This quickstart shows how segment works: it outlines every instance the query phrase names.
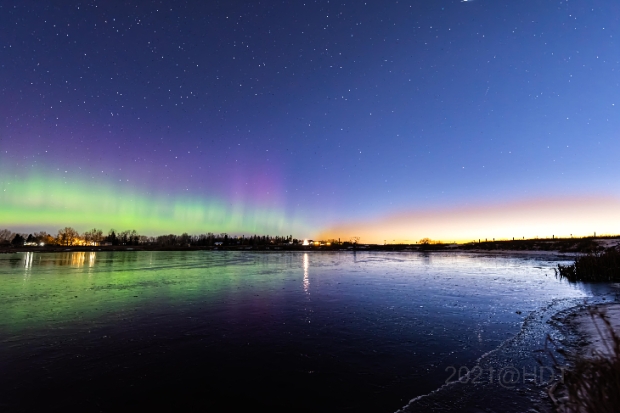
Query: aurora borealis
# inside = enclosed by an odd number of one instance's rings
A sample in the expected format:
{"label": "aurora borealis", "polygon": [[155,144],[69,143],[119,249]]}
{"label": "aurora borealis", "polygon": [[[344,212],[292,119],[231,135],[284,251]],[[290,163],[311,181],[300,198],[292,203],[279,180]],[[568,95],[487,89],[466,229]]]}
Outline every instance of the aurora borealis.
{"label": "aurora borealis", "polygon": [[219,199],[194,199],[188,196],[169,199],[165,197],[159,198],[140,194],[135,189],[102,184],[76,183],[63,182],[62,177],[50,178],[38,176],[20,180],[15,180],[3,191],[0,209],[0,220],[10,225],[22,226],[26,223],[37,223],[31,228],[56,226],[63,222],[70,222],[77,227],[84,228],[94,225],[105,228],[135,228],[141,231],[153,231],[157,233],[182,232],[235,232],[243,230],[253,233],[274,233],[305,229],[280,210],[257,206],[250,207],[241,203],[228,203]]}
{"label": "aurora borealis", "polygon": [[310,2],[79,2],[0,2],[0,191],[0,226],[18,231],[55,230],[68,225],[82,231],[93,227],[135,229],[145,234],[209,232],[291,234],[299,238],[361,236],[363,242],[429,237],[462,240],[486,236],[510,238],[526,217],[529,235],[611,233],[618,229],[620,130],[620,5],[613,1],[536,1],[332,2]]}

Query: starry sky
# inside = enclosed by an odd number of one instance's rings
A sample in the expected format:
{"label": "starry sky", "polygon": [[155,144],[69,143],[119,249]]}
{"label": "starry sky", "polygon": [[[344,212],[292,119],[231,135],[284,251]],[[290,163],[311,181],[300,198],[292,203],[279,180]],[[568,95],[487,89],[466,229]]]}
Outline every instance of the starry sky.
{"label": "starry sky", "polygon": [[[620,167],[620,3],[614,0],[331,1],[2,1],[0,10],[0,224],[17,229],[56,229],[69,224],[82,231],[92,226],[134,228],[151,236],[168,231],[290,234],[300,237],[348,237],[360,232],[366,242],[439,236],[470,240],[493,230],[497,237],[513,237],[514,217],[526,208],[543,223],[549,208],[575,210],[553,228],[529,228],[525,236],[589,232],[589,216],[607,211],[594,230],[620,232]],[[432,232],[449,217],[461,219],[446,231]],[[486,222],[481,212],[490,209],[504,218]]]}

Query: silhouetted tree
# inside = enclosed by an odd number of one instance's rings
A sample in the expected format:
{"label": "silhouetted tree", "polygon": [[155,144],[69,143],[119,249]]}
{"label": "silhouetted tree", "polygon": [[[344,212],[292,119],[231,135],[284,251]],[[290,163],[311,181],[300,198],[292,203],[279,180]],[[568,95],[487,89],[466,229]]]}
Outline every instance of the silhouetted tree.
{"label": "silhouetted tree", "polygon": [[184,233],[179,237],[178,238],[178,243],[182,246],[184,247],[190,245],[191,243],[191,238],[188,233]]}
{"label": "silhouetted tree", "polygon": [[0,244],[7,244],[11,242],[14,237],[15,234],[11,231],[7,229],[2,229],[4,230],[0,230]]}
{"label": "silhouetted tree", "polygon": [[19,246],[23,246],[25,241],[24,237],[22,235],[18,234],[16,234],[11,242],[12,245],[17,247]]}
{"label": "silhouetted tree", "polygon": [[50,235],[46,232],[44,231],[40,231],[42,232],[35,233],[34,236],[36,240],[37,243],[42,243],[46,245],[53,244],[55,243],[54,237]]}
{"label": "silhouetted tree", "polygon": [[107,238],[106,236],[106,241],[112,244],[113,245],[118,245],[118,240],[114,229],[111,229],[109,232]]}
{"label": "silhouetted tree", "polygon": [[98,244],[102,242],[104,238],[102,230],[94,228],[92,230],[85,232],[83,236],[84,240],[87,244],[95,243]]}
{"label": "silhouetted tree", "polygon": [[136,230],[134,229],[133,231],[132,229],[129,235],[129,243],[132,245],[138,245],[139,243],[139,236]]}

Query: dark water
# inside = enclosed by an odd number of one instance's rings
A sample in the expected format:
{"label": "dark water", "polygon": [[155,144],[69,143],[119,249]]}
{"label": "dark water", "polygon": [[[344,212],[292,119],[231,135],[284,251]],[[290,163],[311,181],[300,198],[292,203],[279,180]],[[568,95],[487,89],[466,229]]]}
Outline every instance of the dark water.
{"label": "dark water", "polygon": [[[528,329],[528,325],[541,325],[556,312],[592,294],[588,289],[555,280],[552,268],[559,261],[548,257],[497,257],[468,254],[366,253],[264,253],[211,251],[207,252],[137,252],[0,255],[0,411],[90,412],[164,409],[182,411],[394,412],[409,404],[410,400],[437,390],[450,378],[451,367],[489,363],[524,362],[518,357],[544,341],[543,329]],[[438,399],[466,400],[476,394],[476,390],[452,385],[410,404],[405,411],[443,411]]]}

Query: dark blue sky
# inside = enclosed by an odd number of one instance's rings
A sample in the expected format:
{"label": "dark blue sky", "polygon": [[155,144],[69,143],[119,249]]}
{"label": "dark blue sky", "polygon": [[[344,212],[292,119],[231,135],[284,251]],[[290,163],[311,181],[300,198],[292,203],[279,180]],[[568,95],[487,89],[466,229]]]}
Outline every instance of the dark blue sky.
{"label": "dark blue sky", "polygon": [[91,1],[0,1],[0,109],[3,126],[0,132],[0,165],[5,186],[15,175],[58,170],[67,180],[100,185],[126,181],[145,196],[187,194],[206,199],[215,197],[254,204],[278,206],[316,226],[409,210],[421,210],[556,196],[619,195],[620,121],[620,4],[616,1],[475,1],[284,1],[177,1],[173,2]]}

